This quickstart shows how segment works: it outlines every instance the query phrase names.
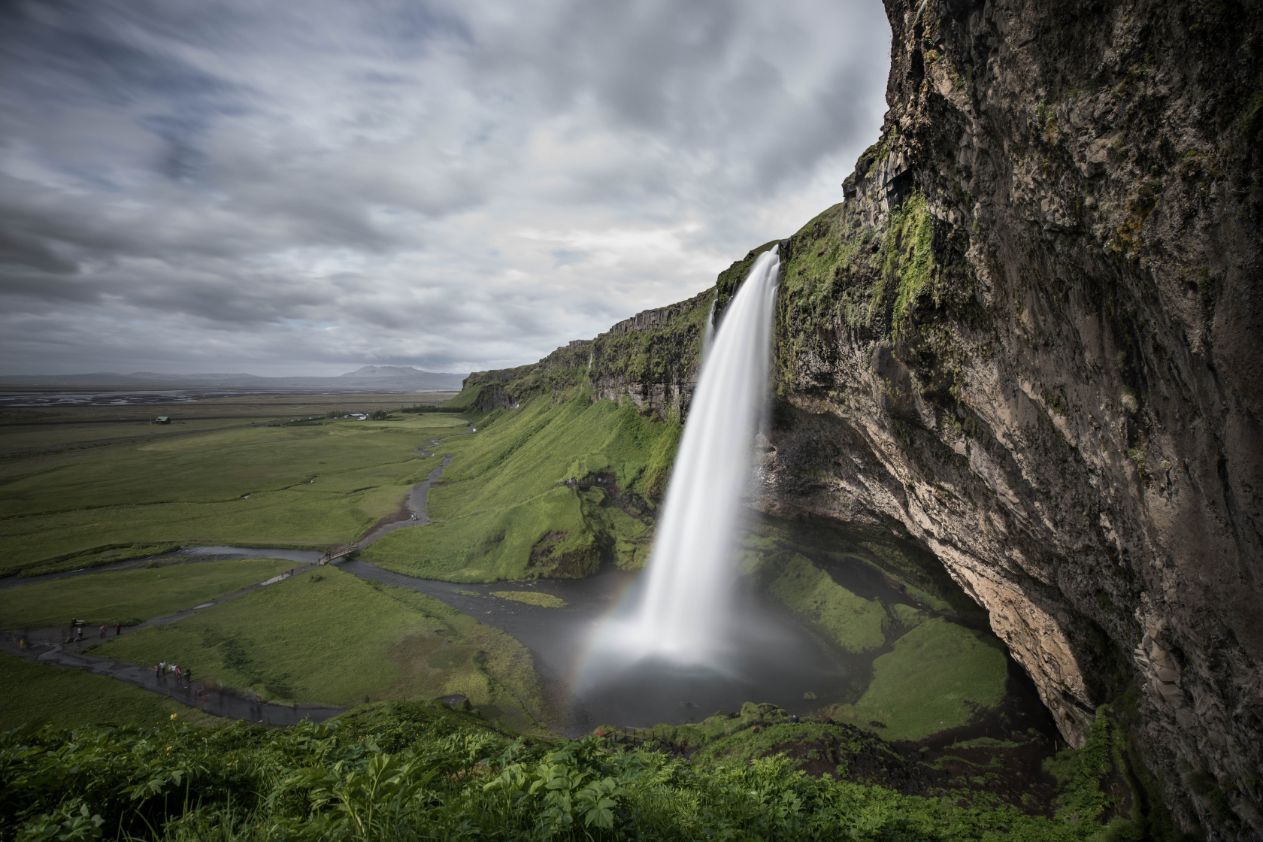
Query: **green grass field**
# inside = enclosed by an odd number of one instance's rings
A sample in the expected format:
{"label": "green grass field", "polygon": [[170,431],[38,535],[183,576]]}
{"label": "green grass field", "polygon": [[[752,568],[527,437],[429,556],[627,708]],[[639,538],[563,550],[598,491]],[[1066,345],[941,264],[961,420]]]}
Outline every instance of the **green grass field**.
{"label": "green grass field", "polygon": [[516,410],[498,412],[479,423],[477,434],[446,439],[441,450],[454,456],[449,468],[430,494],[429,526],[394,532],[363,552],[366,559],[401,572],[457,581],[492,581],[591,573],[606,553],[625,566],[642,563],[649,532],[643,523],[611,504],[612,490],[596,482],[584,490],[584,481],[600,475],[611,476],[619,494],[655,499],[664,490],[679,434],[679,424],[648,419],[629,406],[577,397],[559,405],[541,397]]}
{"label": "green grass field", "polygon": [[143,665],[169,659],[193,668],[196,675],[273,700],[352,705],[370,700],[431,698],[460,693],[491,715],[522,727],[534,727],[543,709],[529,652],[513,639],[418,593],[365,582],[334,567],[325,567],[208,609],[173,625],[147,629],[113,639],[93,649],[93,654]]}
{"label": "green grass field", "polygon": [[321,547],[352,541],[382,517],[398,509],[410,485],[427,476],[435,459],[421,456],[416,449],[465,425],[463,419],[428,413],[382,422],[339,421],[308,426],[236,427],[10,459],[0,462],[0,482],[6,490],[0,506],[0,573],[30,573],[81,566],[92,561],[94,554],[135,544],[227,543],[248,545]]}
{"label": "green grass field", "polygon": [[132,725],[154,725],[169,721],[172,712],[188,722],[218,724],[221,720],[167,698],[112,679],[73,669],[47,664],[39,664],[6,654],[0,655],[0,731],[26,726],[52,725],[66,728],[92,724]]}
{"label": "green grass field", "polygon": [[66,625],[71,618],[82,619],[90,625],[129,624],[194,606],[221,595],[265,580],[295,565],[292,561],[252,558],[211,561],[155,563],[152,567],[95,573],[34,583],[0,590],[0,629],[27,629]]}
{"label": "green grass field", "polygon": [[855,705],[837,706],[832,712],[834,716],[872,730],[888,740],[917,740],[943,730],[965,724],[977,713],[1000,704],[1006,692],[1007,659],[998,642],[958,625],[939,618],[929,618],[898,639],[891,650],[875,659],[873,680]]}

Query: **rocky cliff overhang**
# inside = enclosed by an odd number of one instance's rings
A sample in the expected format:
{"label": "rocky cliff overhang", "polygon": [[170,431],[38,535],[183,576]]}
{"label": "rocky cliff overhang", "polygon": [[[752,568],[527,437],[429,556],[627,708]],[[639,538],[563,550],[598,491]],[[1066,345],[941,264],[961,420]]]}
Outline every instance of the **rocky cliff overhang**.
{"label": "rocky cliff overhang", "polygon": [[[1050,4],[1028,1],[886,0],[894,35],[884,131],[843,184],[844,204],[828,209],[783,243],[783,278],[778,303],[775,426],[764,472],[768,507],[878,524],[921,540],[989,614],[991,625],[1031,676],[1069,742],[1078,743],[1100,704],[1115,703],[1182,825],[1225,840],[1263,837],[1263,443],[1263,183],[1263,25],[1258,4],[1129,2]],[[705,318],[713,299],[720,313],[754,258],[769,242],[733,265],[711,290],[679,305],[637,316],[591,342],[571,344],[532,367],[471,376],[507,401],[579,384],[603,398],[632,399],[652,413],[686,412]]]}
{"label": "rocky cliff overhang", "polygon": [[1184,824],[1226,839],[1263,835],[1263,539],[1263,420],[1260,164],[1263,92],[1259,10],[1233,4],[1077,3],[888,2],[894,36],[884,133],[843,186],[848,200],[792,237],[780,318],[780,422],[767,469],[770,506],[888,524],[923,540],[990,615],[992,626],[1035,680],[1067,739],[1078,743],[1098,704],[1122,700],[1136,715],[1134,733]]}

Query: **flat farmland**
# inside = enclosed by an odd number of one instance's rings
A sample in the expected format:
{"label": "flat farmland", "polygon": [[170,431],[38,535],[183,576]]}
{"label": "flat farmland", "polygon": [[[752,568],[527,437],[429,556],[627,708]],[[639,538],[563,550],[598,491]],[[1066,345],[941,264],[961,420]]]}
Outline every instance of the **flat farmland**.
{"label": "flat farmland", "polygon": [[[383,517],[397,511],[409,487],[425,477],[437,462],[423,450],[431,440],[463,429],[464,419],[445,413],[404,414],[397,410],[422,402],[419,395],[320,395],[243,396],[169,405],[68,407],[4,410],[0,430],[0,575],[26,575],[69,569],[192,543],[319,548],[351,542]],[[329,418],[347,412],[392,412],[388,420],[359,421]],[[171,425],[149,423],[156,415],[171,415]]]}

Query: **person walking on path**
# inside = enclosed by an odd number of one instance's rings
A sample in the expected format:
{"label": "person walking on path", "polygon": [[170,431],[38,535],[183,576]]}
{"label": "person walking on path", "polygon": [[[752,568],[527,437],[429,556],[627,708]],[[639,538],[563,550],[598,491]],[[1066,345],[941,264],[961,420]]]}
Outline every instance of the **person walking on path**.
{"label": "person walking on path", "polygon": [[160,661],[158,665],[158,675],[159,683],[162,683],[163,676],[167,669],[167,665],[165,661]]}
{"label": "person walking on path", "polygon": [[184,676],[185,684],[186,688],[191,687],[192,675],[192,668],[187,668],[184,672]]}
{"label": "person walking on path", "polygon": [[153,671],[155,676],[155,683],[161,683],[161,663],[155,663],[153,667]]}
{"label": "person walking on path", "polygon": [[115,633],[116,637],[121,635],[122,629],[122,622],[116,624]]}
{"label": "person walking on path", "polygon": [[104,639],[107,635],[107,626],[101,625],[99,629],[99,638]]}

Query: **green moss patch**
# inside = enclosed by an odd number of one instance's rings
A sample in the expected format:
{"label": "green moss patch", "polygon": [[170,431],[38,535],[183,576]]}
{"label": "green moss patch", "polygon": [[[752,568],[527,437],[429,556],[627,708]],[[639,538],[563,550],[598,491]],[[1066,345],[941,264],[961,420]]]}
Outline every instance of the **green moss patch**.
{"label": "green moss patch", "polygon": [[854,705],[837,706],[833,714],[867,728],[890,740],[916,740],[947,729],[964,725],[979,712],[999,705],[1005,696],[1007,677],[1007,659],[1000,645],[976,632],[939,618],[926,620],[898,639],[891,651],[875,659],[873,678],[868,688]]}
{"label": "green moss patch", "polygon": [[835,582],[831,576],[803,557],[795,554],[776,566],[776,572],[769,584],[769,591],[778,601],[825,633],[834,644],[844,651],[855,653],[871,651],[880,648],[886,641],[887,612],[880,602],[859,597]]}
{"label": "green moss patch", "polygon": [[567,605],[566,601],[560,597],[551,594],[535,591],[509,590],[491,591],[493,596],[538,607],[553,608],[561,608]]}

